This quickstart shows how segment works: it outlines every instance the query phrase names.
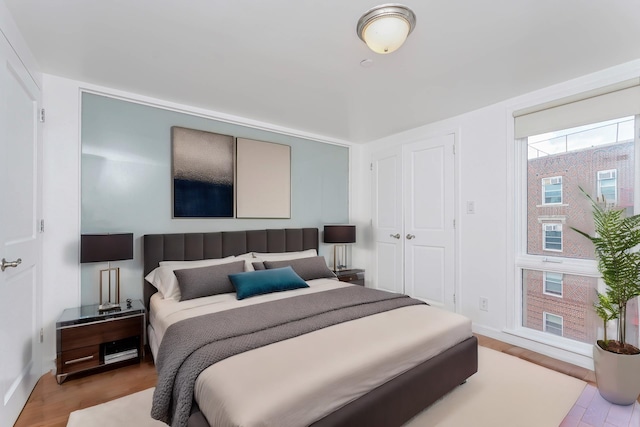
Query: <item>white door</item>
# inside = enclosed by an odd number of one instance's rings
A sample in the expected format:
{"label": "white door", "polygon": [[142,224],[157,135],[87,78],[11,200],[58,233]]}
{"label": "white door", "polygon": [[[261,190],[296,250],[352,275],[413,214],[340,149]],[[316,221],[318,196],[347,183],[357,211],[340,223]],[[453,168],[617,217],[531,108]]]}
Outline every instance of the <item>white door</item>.
{"label": "white door", "polygon": [[454,248],[455,243],[454,226],[454,149],[455,135],[449,134],[406,145],[403,149],[403,160],[405,203],[404,216],[405,292],[432,305],[455,311]]}
{"label": "white door", "polygon": [[373,224],[375,247],[375,257],[372,270],[373,286],[379,289],[400,293],[404,293],[403,278],[403,265],[402,186],[402,158],[401,149],[397,148],[389,151],[377,153],[373,156],[373,219]]}
{"label": "white door", "polygon": [[40,336],[41,312],[40,300],[41,296],[40,274],[41,240],[37,224],[41,214],[41,184],[40,177],[42,148],[37,114],[40,103],[40,91],[24,68],[4,36],[0,33],[0,184],[2,190],[0,201],[0,258],[5,260],[5,270],[0,272],[0,341],[2,348],[0,352],[0,425],[7,426],[13,425],[41,374]]}

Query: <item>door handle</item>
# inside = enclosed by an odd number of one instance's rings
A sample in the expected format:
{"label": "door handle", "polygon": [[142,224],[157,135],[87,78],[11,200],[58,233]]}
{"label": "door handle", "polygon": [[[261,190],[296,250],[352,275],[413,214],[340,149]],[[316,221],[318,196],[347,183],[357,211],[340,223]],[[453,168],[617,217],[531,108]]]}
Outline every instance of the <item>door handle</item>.
{"label": "door handle", "polygon": [[2,258],[2,260],[0,266],[1,271],[4,272],[6,268],[13,267],[15,268],[16,267],[22,262],[21,258],[19,258],[15,261],[9,262],[7,262],[5,258]]}
{"label": "door handle", "polygon": [[398,233],[394,234],[390,234],[390,237],[397,239],[401,238],[400,237],[400,234]]}
{"label": "door handle", "polygon": [[416,235],[408,234],[407,234],[406,237],[406,239],[410,240],[416,237],[414,236]]}

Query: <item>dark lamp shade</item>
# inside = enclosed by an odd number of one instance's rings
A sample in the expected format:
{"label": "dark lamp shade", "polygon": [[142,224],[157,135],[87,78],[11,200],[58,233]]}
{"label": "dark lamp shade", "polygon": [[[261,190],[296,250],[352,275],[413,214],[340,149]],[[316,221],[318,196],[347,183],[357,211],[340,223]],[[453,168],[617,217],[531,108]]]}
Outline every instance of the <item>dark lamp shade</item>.
{"label": "dark lamp shade", "polygon": [[355,225],[325,225],[324,228],[323,239],[324,243],[337,243],[341,244],[346,243],[356,243],[356,229]]}
{"label": "dark lamp shade", "polygon": [[133,259],[133,233],[123,233],[121,234],[83,234],[81,237],[81,263],[100,262],[104,262],[122,260]]}

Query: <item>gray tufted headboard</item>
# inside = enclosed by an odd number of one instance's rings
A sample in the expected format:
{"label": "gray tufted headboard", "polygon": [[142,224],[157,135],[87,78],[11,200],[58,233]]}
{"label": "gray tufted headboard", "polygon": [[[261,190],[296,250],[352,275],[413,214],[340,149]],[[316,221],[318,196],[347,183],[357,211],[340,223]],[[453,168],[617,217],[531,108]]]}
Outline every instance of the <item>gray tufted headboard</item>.
{"label": "gray tufted headboard", "polygon": [[[143,236],[144,272],[144,277],[159,265],[159,261],[172,260],[195,260],[219,258],[251,252],[288,252],[312,249],[318,250],[319,244],[318,228],[296,228],[294,229],[277,229],[196,233],[164,234],[151,234]],[[143,293],[145,305],[148,310],[150,297],[157,291],[150,283],[143,279],[144,285]]]}

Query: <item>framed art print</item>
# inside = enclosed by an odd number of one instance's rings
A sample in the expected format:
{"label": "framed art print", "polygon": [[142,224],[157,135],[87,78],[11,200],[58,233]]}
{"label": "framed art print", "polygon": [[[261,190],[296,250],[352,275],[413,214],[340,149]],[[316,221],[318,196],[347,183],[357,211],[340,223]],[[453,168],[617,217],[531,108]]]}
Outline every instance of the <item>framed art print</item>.
{"label": "framed art print", "polygon": [[234,216],[234,137],[226,135],[174,126],[171,128],[172,138],[173,218],[206,217],[226,218]]}
{"label": "framed art print", "polygon": [[236,147],[236,218],[281,218],[286,219],[291,217],[291,147],[287,145],[237,138]]}

